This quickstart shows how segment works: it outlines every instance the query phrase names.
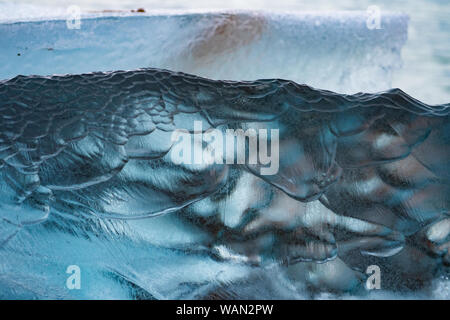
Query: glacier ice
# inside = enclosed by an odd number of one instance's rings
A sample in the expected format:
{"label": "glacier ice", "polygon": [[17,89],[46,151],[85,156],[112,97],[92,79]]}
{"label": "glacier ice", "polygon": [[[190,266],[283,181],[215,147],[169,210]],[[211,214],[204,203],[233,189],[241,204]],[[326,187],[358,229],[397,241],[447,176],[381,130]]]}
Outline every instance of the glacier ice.
{"label": "glacier ice", "polygon": [[[346,292],[364,294],[365,269],[370,265],[379,265],[383,272],[383,287],[394,292],[429,290],[435,278],[445,276],[450,258],[449,178],[450,140],[449,104],[429,106],[396,89],[375,93],[340,94],[281,79],[267,79],[252,81],[219,81],[167,70],[146,68],[132,71],[100,72],[59,76],[20,76],[0,82],[0,297],[5,298],[273,298],[300,298],[319,292]],[[173,164],[171,154],[175,142],[170,135],[180,127],[193,133],[195,121],[201,121],[203,129],[279,129],[279,171],[273,175],[261,175],[258,169],[265,164]],[[78,264],[83,272],[83,289],[71,291],[64,287],[66,266]]]}
{"label": "glacier ice", "polygon": [[391,88],[392,73],[401,66],[400,51],[407,38],[408,17],[402,14],[383,12],[383,29],[369,30],[366,25],[366,12],[309,12],[287,13],[231,11],[227,12],[201,12],[174,14],[150,13],[146,16],[105,17],[92,14],[82,20],[82,28],[78,30],[68,29],[64,17],[52,20],[0,23],[0,61],[9,61],[0,65],[0,79],[8,79],[20,74],[24,75],[73,74],[96,71],[130,70],[145,67],[153,67],[185,72],[213,79],[250,80],[269,78],[283,78],[325,89],[346,93],[382,91]]}

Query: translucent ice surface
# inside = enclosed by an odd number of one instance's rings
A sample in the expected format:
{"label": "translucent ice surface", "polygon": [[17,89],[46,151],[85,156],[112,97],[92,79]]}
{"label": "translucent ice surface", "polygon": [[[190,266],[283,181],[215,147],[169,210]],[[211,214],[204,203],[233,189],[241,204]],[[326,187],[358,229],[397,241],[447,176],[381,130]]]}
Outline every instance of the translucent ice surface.
{"label": "translucent ice surface", "polygon": [[[255,299],[352,298],[449,298],[450,189],[449,153],[450,139],[448,92],[447,8],[438,1],[415,1],[397,4],[379,0],[382,11],[381,28],[369,28],[366,8],[372,1],[357,1],[356,12],[336,12],[351,9],[354,1],[270,2],[271,11],[172,11],[178,1],[76,1],[83,9],[80,29],[68,29],[66,6],[72,3],[47,0],[31,5],[0,1],[0,139],[0,298],[177,299],[251,298]],[[367,290],[370,270],[380,270],[380,290]],[[185,9],[218,5],[213,1],[183,1]],[[71,270],[80,270],[79,289],[71,287]],[[264,6],[265,1],[248,1],[248,8]],[[129,13],[143,3],[147,13]],[[332,12],[304,12],[324,7]],[[101,12],[110,6],[122,12]],[[165,11],[151,11],[158,5],[169,9]],[[237,10],[243,2],[229,2]],[[389,8],[410,14],[386,12]]]}
{"label": "translucent ice surface", "polygon": [[[340,94],[281,79],[249,81],[220,81],[159,69],[142,69],[133,71],[102,72],[61,76],[18,76],[0,83],[0,218],[0,285],[3,298],[302,298],[336,292],[364,297],[368,266],[376,265],[381,271],[383,289],[394,295],[400,292],[425,296],[436,289],[435,280],[446,276],[449,261],[450,221],[449,213],[450,105],[426,105],[396,88],[377,93]],[[195,161],[196,151],[204,157],[228,129],[234,132],[233,144],[213,148],[216,161]],[[72,291],[65,287],[66,267],[75,265],[80,268],[82,276],[81,289]],[[180,163],[174,161],[192,150],[180,148],[182,140],[192,147],[194,162],[190,156]],[[275,172],[263,174],[269,155],[277,163]],[[252,141],[257,141],[258,155],[252,163]],[[183,132],[185,139],[174,139],[173,132]],[[215,132],[214,139],[197,138]],[[239,136],[247,141],[239,149]],[[447,288],[441,280],[437,288]],[[245,150],[239,163],[239,150]],[[260,152],[263,145],[271,151]]]}
{"label": "translucent ice surface", "polygon": [[128,70],[145,67],[155,67],[190,73],[214,79],[251,80],[266,78],[282,78],[344,93],[373,92],[389,89],[393,72],[401,66],[400,51],[407,37],[407,15],[383,12],[383,24],[381,29],[368,29],[367,24],[367,13],[363,12],[297,13],[212,12],[184,14],[150,14],[142,16],[126,16],[102,17],[92,13],[82,20],[80,29],[67,29],[66,20],[43,20],[28,22],[11,22],[0,24],[0,60],[9,62],[0,65],[0,79],[6,79],[17,75],[78,73],[96,71]]}

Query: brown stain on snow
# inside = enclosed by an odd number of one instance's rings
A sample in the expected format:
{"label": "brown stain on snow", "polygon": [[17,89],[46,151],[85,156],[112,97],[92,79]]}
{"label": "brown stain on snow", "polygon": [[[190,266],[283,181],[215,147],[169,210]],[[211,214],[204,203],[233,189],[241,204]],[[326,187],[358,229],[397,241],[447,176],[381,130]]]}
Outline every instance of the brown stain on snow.
{"label": "brown stain on snow", "polygon": [[213,17],[212,21],[201,21],[199,22],[211,25],[198,35],[194,41],[190,44],[189,49],[191,56],[196,60],[201,60],[241,48],[247,46],[256,41],[260,38],[266,26],[266,21],[263,16],[259,15],[233,14],[225,13]]}

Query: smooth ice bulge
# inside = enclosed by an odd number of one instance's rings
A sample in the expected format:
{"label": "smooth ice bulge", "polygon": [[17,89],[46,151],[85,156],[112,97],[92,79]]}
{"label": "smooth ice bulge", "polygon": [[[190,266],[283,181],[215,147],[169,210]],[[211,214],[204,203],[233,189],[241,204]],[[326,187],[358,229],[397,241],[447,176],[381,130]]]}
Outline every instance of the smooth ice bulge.
{"label": "smooth ice bulge", "polygon": [[53,20],[0,23],[0,60],[9,62],[0,65],[0,79],[9,79],[19,74],[24,75],[76,74],[95,71],[130,70],[145,67],[153,67],[185,72],[213,79],[248,80],[271,78],[281,78],[343,93],[368,92],[382,91],[391,88],[392,73],[402,65],[400,52],[407,38],[408,16],[396,13],[383,12],[382,28],[373,30],[367,27],[367,15],[366,11],[325,13],[317,12],[280,13],[266,12],[206,12],[175,14],[150,13],[138,16],[106,17],[93,14],[86,15],[79,30],[67,28],[65,17]]}
{"label": "smooth ice bulge", "polygon": [[[110,297],[160,298],[257,297],[262,287],[273,297],[298,297],[306,292],[305,286],[316,290],[354,292],[363,287],[367,265],[377,264],[389,275],[384,284],[385,289],[419,290],[445,271],[444,265],[449,263],[449,167],[450,151],[449,104],[429,106],[396,89],[374,94],[362,93],[347,95],[316,89],[287,80],[271,79],[242,82],[213,80],[159,69],[55,76],[20,76],[0,83],[0,144],[1,286],[3,295],[10,297],[104,297],[93,284],[107,291]],[[173,162],[173,153],[178,141],[170,137],[180,127],[190,133],[196,148],[207,151],[214,139],[195,144],[196,125],[200,122],[203,134],[212,129],[260,133],[278,129],[279,168],[275,174],[262,175],[260,169],[267,165],[258,157],[251,162],[251,135],[245,136],[243,163],[211,162]],[[57,271],[74,264],[86,272],[87,286],[75,293],[59,286],[65,275]],[[266,137],[268,144],[274,142],[271,135]]]}

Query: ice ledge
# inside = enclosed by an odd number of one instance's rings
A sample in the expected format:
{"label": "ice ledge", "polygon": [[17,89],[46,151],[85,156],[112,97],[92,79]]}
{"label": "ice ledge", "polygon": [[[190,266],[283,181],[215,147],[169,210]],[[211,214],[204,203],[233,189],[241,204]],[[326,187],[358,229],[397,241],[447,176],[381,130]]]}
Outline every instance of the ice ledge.
{"label": "ice ledge", "polygon": [[0,66],[0,79],[12,78],[17,75],[81,73],[95,71],[129,70],[145,67],[162,68],[194,74],[214,79],[253,80],[260,78],[282,78],[326,89],[348,93],[359,91],[382,91],[390,88],[392,72],[401,66],[400,51],[407,38],[408,16],[396,13],[382,13],[379,30],[367,24],[367,12],[305,12],[299,13],[235,11],[208,11],[175,13],[149,12],[137,15],[133,14],[111,13],[91,14],[81,21],[80,29],[69,29],[65,20],[51,20],[0,24],[0,60],[9,62]]}

